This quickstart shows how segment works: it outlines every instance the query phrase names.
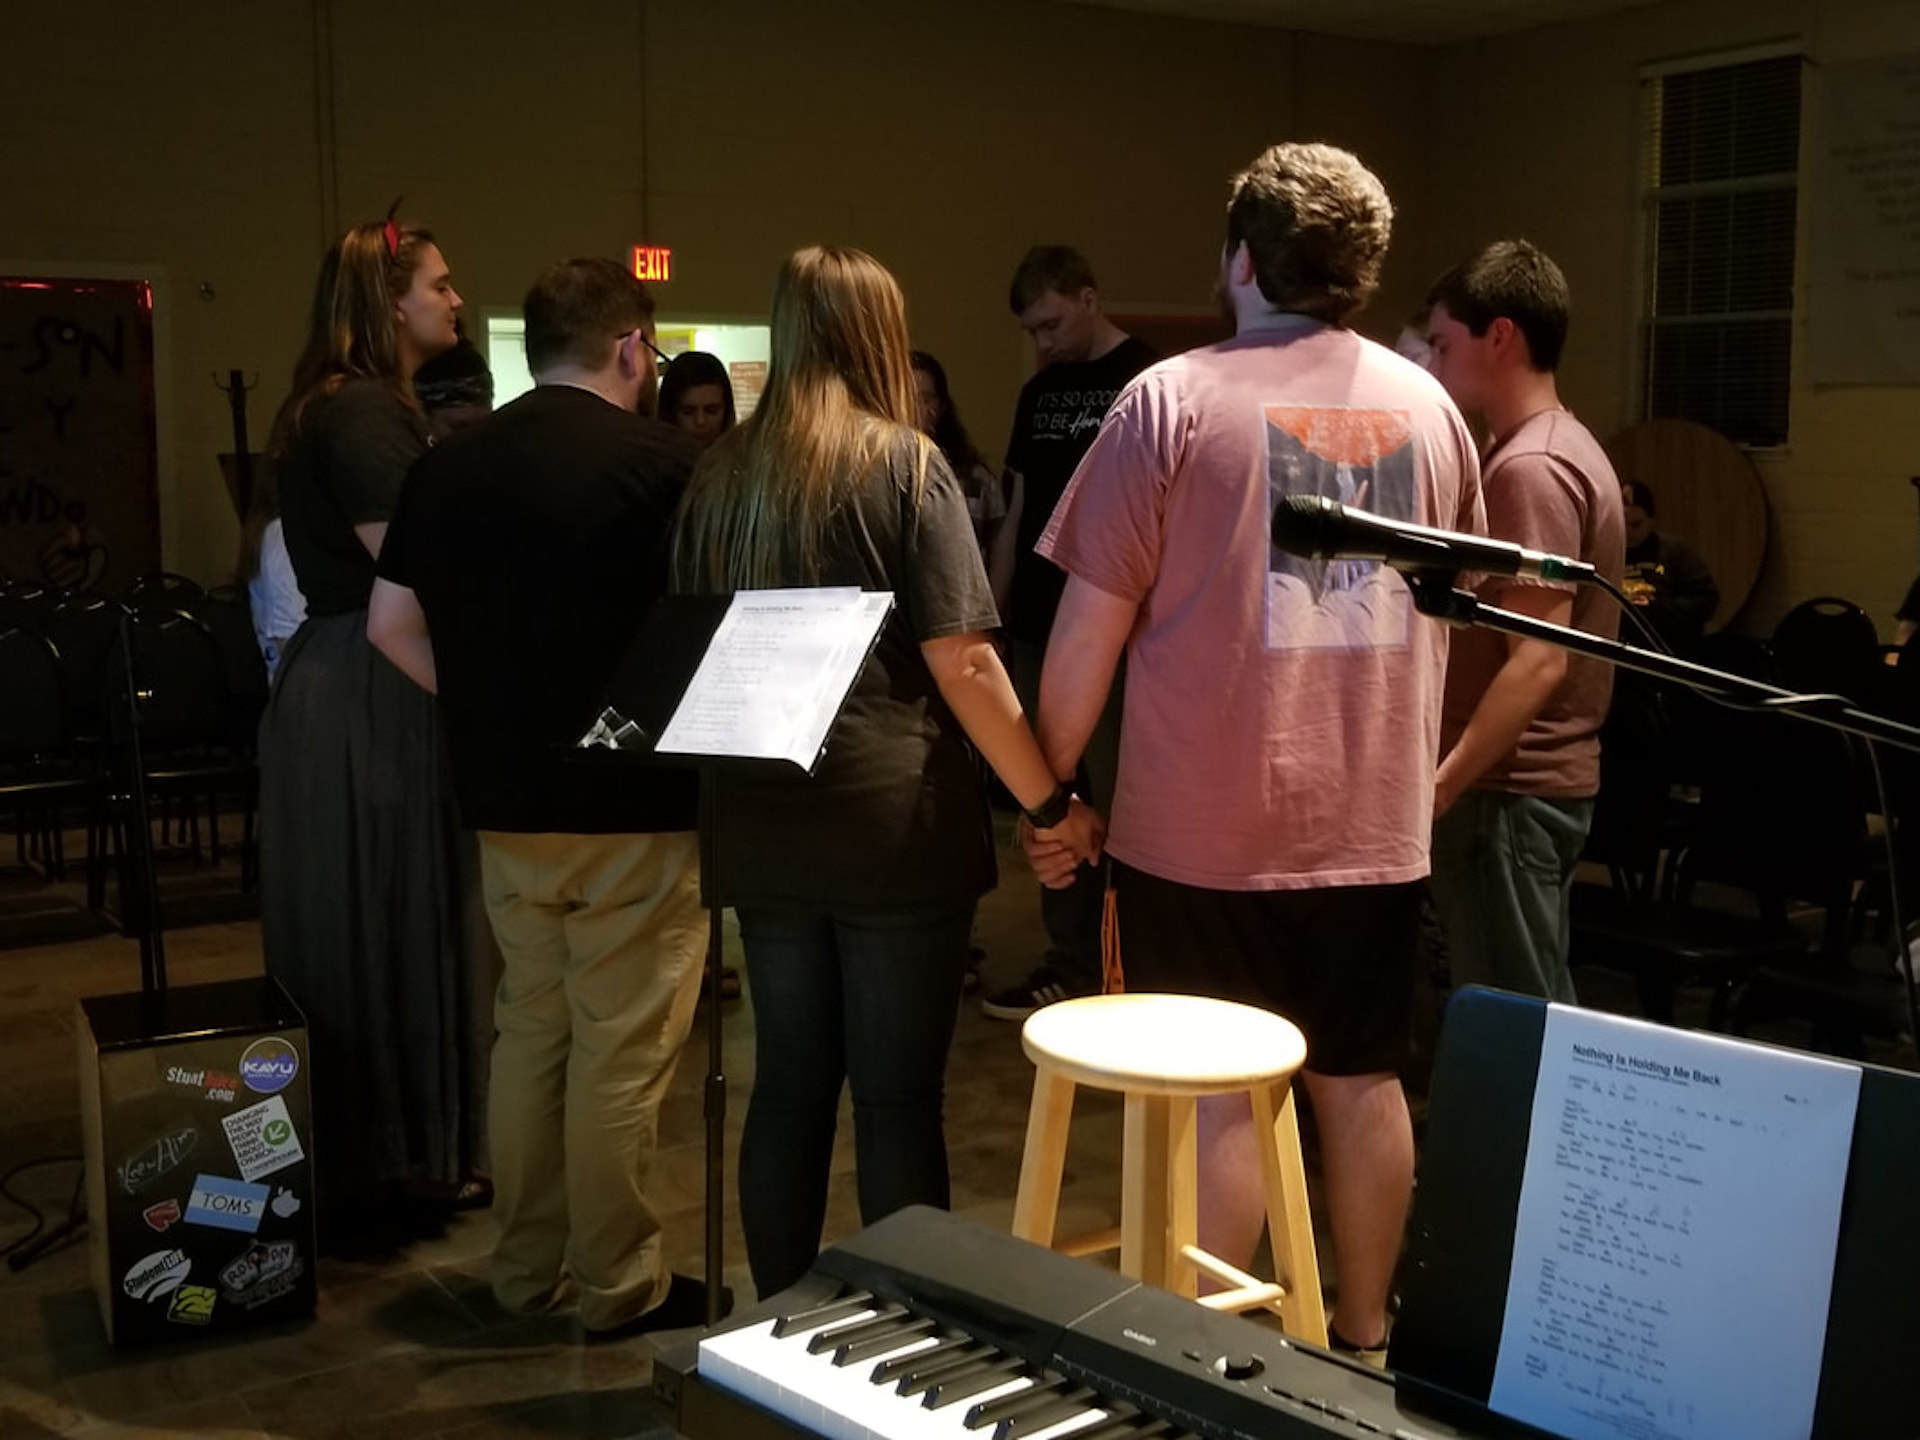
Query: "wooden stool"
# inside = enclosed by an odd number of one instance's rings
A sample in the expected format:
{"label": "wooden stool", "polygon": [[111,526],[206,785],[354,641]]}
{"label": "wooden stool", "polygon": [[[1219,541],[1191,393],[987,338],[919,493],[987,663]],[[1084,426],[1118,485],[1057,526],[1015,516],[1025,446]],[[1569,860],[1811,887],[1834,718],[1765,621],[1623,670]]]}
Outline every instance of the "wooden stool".
{"label": "wooden stool", "polygon": [[[1021,1238],[1077,1255],[1119,1248],[1121,1272],[1222,1310],[1274,1309],[1288,1334],[1324,1346],[1327,1335],[1291,1081],[1305,1060],[1305,1040],[1294,1024],[1266,1010],[1203,997],[1166,994],[1118,994],[1054,1002],[1034,1012],[1023,1025],[1022,1044],[1037,1071],[1012,1227]],[[1245,1091],[1252,1103],[1277,1280],[1264,1283],[1198,1248],[1196,1241],[1196,1098]],[[1056,1243],[1054,1237],[1075,1085],[1123,1093],[1124,1142],[1120,1228]],[[1197,1298],[1198,1270],[1234,1288]]]}

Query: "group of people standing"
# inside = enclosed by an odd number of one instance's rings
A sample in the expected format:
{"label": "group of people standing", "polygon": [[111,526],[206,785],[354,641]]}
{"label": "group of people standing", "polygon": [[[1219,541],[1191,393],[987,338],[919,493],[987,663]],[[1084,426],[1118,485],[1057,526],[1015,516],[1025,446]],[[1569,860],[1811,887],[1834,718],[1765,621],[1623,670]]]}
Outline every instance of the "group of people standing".
{"label": "group of people standing", "polygon": [[[410,381],[426,358],[453,345],[459,298],[431,236],[390,222],[349,231],[323,268],[312,345],[274,432],[283,530],[309,613],[287,646],[262,729],[264,936],[268,966],[309,1012],[324,1221],[335,1237],[376,1226],[401,1180],[455,1183],[476,1165],[484,1109],[500,1240],[491,1264],[495,1297],[519,1313],[574,1300],[587,1331],[686,1323],[705,1311],[698,1285],[667,1274],[646,1183],[660,1101],[692,1020],[705,929],[691,776],[576,746],[648,604],[666,591],[831,582],[892,591],[899,599],[816,777],[740,774],[707,799],[729,815],[710,902],[737,908],[758,1011],[759,1072],[742,1155],[750,1260],[763,1290],[797,1277],[817,1247],[839,1091],[854,1083],[867,1213],[947,1198],[939,1100],[974,902],[996,877],[976,750],[1036,815],[1058,806],[1044,833],[1094,854],[1094,822],[1053,782],[986,633],[997,623],[966,493],[920,428],[902,297],[886,270],[857,250],[804,250],[782,269],[773,304],[774,357],[758,411],[707,449],[655,419],[653,301],[642,284],[611,261],[568,261],[541,275],[524,302],[533,392],[432,446]],[[499,959],[493,988],[464,897],[478,893]],[[467,1039],[483,1016],[494,1038],[490,1064],[474,1067]]]}
{"label": "group of people standing", "polygon": [[[942,1090],[976,900],[997,880],[982,760],[1021,807],[1020,837],[1049,897],[1044,965],[985,1006],[1009,1018],[1101,985],[1210,993],[1283,1011],[1305,1031],[1339,1286],[1332,1329],[1351,1349],[1378,1346],[1411,1185],[1413,1140],[1397,1072],[1408,1047],[1429,854],[1460,977],[1562,994],[1565,890],[1590,794],[1607,678],[1518,643],[1449,643],[1383,567],[1283,555],[1267,539],[1274,503],[1300,493],[1587,559],[1617,579],[1622,547],[1618,484],[1552,385],[1569,304],[1558,267],[1525,241],[1492,245],[1441,278],[1430,299],[1433,375],[1347,328],[1376,287],[1392,223],[1385,190],[1353,155],[1322,145],[1275,145],[1232,181],[1218,281],[1233,338],[1162,362],[1106,318],[1087,262],[1066,246],[1030,251],[1008,296],[1041,366],[1021,396],[1003,478],[966,441],[938,362],[910,350],[904,298],[889,272],[860,250],[813,246],[788,258],[775,283],[766,392],[738,425],[724,383],[679,357],[660,385],[651,294],[610,260],[568,260],[541,275],[524,301],[533,391],[430,448],[410,378],[452,340],[459,301],[432,236],[388,222],[349,231],[323,269],[312,341],[274,435],[288,548],[308,601],[261,730],[266,961],[310,1014],[322,1177],[457,1179],[478,1146],[470,1038],[485,1005],[466,875],[474,864],[498,961],[489,1085],[498,1301],[518,1313],[575,1300],[590,1332],[690,1323],[705,1309],[698,1285],[667,1273],[646,1182],[661,1099],[695,1012],[706,904],[736,908],[755,1011],[756,1074],[741,1145],[740,1209],[755,1286],[764,1296],[802,1276],[819,1247],[840,1093],[852,1089],[862,1219],[949,1198]],[[655,597],[801,585],[854,585],[896,600],[815,772],[732,770],[701,798],[683,773],[575,745]],[[1202,1109],[1202,1244],[1233,1262],[1250,1259],[1263,1221],[1250,1111],[1224,1102]],[[1610,633],[1611,619],[1549,582],[1498,581],[1486,594],[1511,607]],[[699,874],[699,806],[718,814],[716,874]],[[1461,409],[1479,411],[1493,436],[1484,472]],[[1103,906],[1119,965],[1100,972]]]}

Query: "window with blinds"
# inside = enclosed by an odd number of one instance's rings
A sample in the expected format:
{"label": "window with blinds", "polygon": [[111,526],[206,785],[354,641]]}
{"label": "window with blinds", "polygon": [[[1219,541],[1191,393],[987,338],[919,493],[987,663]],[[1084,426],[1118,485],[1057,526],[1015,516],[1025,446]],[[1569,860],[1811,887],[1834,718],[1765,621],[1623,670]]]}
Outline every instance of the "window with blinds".
{"label": "window with blinds", "polygon": [[1642,356],[1643,418],[1684,418],[1708,425],[1738,443],[1758,448],[1787,442],[1802,65],[1800,54],[1656,74],[1644,80],[1648,285]]}

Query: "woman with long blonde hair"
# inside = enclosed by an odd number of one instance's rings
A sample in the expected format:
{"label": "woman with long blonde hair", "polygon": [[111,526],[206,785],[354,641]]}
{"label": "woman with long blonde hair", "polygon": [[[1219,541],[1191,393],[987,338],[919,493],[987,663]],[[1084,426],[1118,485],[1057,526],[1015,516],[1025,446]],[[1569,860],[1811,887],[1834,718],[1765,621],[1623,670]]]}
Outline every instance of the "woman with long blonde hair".
{"label": "woman with long blonde hair", "polygon": [[410,380],[423,361],[454,346],[459,297],[431,234],[390,220],[353,227],[332,246],[320,270],[307,339],[268,442],[285,540],[308,615],[287,644],[260,732],[262,932],[266,967],[300,1005],[310,1024],[315,1178],[323,1243],[344,1249],[394,1240],[403,1185],[450,1193],[475,1168],[482,1136],[488,977],[479,971],[486,946],[465,905],[464,847],[442,772],[436,703],[368,644],[366,611],[382,541],[409,466],[429,447],[428,427]]}
{"label": "woman with long blonde hair", "polygon": [[719,849],[716,902],[737,908],[756,1020],[756,1071],[739,1161],[742,1219],[755,1287],[764,1296],[799,1279],[818,1253],[840,1091],[852,1086],[861,1217],[868,1224],[909,1203],[947,1204],[949,1187],[942,1117],[943,1083],[976,900],[996,881],[991,828],[971,741],[1047,836],[1090,858],[1100,846],[1099,819],[1062,787],[1036,743],[988,637],[998,622],[960,484],[918,429],[903,298],[890,273],[862,251],[814,246],[790,257],[775,284],[768,386],[753,416],[706,452],[682,505],[675,546],[676,584],[689,592],[838,584],[892,593],[896,601],[812,777],[790,771],[725,777],[710,800]]}

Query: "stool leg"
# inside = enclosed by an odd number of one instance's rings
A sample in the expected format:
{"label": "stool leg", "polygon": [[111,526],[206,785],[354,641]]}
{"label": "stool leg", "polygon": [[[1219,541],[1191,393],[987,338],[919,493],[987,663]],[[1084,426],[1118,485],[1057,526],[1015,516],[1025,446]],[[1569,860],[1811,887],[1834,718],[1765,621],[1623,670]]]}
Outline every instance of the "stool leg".
{"label": "stool leg", "polygon": [[1125,1096],[1121,1212],[1121,1273],[1163,1288],[1169,1282],[1169,1109],[1167,1097],[1128,1092]]}
{"label": "stool leg", "polygon": [[1313,1236],[1295,1104],[1290,1083],[1254,1089],[1251,1093],[1257,1135],[1263,1139],[1260,1149],[1270,1235],[1277,1280],[1287,1288],[1279,1308],[1286,1333],[1322,1346],[1327,1342],[1326,1321]]}
{"label": "stool leg", "polygon": [[1185,1251],[1197,1244],[1197,1152],[1196,1099],[1176,1096],[1166,1099],[1168,1140],[1166,1183],[1168,1198],[1168,1239],[1166,1288],[1191,1299],[1198,1296],[1198,1270]]}
{"label": "stool leg", "polygon": [[1075,1087],[1075,1083],[1043,1064],[1037,1067],[1012,1223],[1013,1235],[1047,1247],[1053,1243]]}

